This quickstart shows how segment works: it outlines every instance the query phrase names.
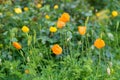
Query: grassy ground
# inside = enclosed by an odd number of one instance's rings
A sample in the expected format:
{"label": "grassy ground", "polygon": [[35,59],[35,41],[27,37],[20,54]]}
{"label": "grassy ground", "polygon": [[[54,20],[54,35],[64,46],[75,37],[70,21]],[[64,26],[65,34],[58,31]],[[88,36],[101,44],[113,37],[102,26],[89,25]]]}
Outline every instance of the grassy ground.
{"label": "grassy ground", "polygon": [[120,53],[119,55],[120,49],[120,20],[120,0],[103,0],[99,1],[93,0],[55,0],[57,1],[51,0],[0,0],[0,80],[120,80]]}

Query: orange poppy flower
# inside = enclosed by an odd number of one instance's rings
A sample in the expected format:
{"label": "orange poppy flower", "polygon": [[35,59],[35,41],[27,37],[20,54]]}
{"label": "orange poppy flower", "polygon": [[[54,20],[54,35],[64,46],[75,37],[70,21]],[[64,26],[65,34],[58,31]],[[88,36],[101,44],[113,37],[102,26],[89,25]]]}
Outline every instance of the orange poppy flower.
{"label": "orange poppy flower", "polygon": [[56,45],[53,45],[51,49],[52,49],[53,53],[56,55],[60,55],[62,53],[62,49],[58,44],[54,44]]}
{"label": "orange poppy flower", "polygon": [[66,23],[66,22],[70,21],[70,15],[67,13],[63,13],[59,19],[58,20],[58,21],[62,21]]}
{"label": "orange poppy flower", "polygon": [[105,44],[104,40],[103,40],[99,38],[95,40],[94,45],[95,47],[99,49],[104,47],[105,45]]}
{"label": "orange poppy flower", "polygon": [[65,22],[61,21],[58,21],[57,24],[58,29],[59,28],[63,28],[65,26]]}
{"label": "orange poppy flower", "polygon": [[17,42],[13,42],[12,45],[17,49],[21,49],[23,47]]}
{"label": "orange poppy flower", "polygon": [[86,32],[86,26],[78,26],[78,30],[81,35],[84,35]]}

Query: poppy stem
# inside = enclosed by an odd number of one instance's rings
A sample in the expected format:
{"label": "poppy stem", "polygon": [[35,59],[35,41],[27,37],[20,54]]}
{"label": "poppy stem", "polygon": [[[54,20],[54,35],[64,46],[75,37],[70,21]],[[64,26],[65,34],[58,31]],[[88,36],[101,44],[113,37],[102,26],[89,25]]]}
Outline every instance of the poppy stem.
{"label": "poppy stem", "polygon": [[97,77],[99,72],[98,70],[99,70],[101,62],[101,54],[100,56],[101,52],[101,49],[100,52],[98,56],[98,63],[97,68],[96,75],[94,79],[95,80],[96,80]]}
{"label": "poppy stem", "polygon": [[23,55],[25,58],[25,54],[24,50],[21,49],[22,53],[23,51]]}
{"label": "poppy stem", "polygon": [[89,15],[85,21],[85,25],[87,28],[88,19],[89,21]]}
{"label": "poppy stem", "polygon": [[19,53],[22,55],[25,65],[27,61],[26,62],[25,56],[25,52],[21,49],[19,50],[23,53]]}

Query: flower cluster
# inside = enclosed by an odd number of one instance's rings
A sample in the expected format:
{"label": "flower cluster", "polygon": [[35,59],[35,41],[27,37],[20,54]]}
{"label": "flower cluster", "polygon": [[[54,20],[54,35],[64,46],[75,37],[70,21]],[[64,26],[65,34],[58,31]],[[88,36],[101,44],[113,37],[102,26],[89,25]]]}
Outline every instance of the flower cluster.
{"label": "flower cluster", "polygon": [[68,21],[70,21],[70,15],[69,14],[65,12],[65,13],[62,14],[60,18],[58,18],[57,27],[59,28],[63,28]]}

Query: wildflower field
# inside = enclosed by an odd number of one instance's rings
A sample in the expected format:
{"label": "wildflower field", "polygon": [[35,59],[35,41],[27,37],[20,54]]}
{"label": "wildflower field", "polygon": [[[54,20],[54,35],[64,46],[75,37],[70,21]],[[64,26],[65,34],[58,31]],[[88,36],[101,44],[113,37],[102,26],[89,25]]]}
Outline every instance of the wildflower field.
{"label": "wildflower field", "polygon": [[120,0],[0,0],[0,80],[120,80]]}

